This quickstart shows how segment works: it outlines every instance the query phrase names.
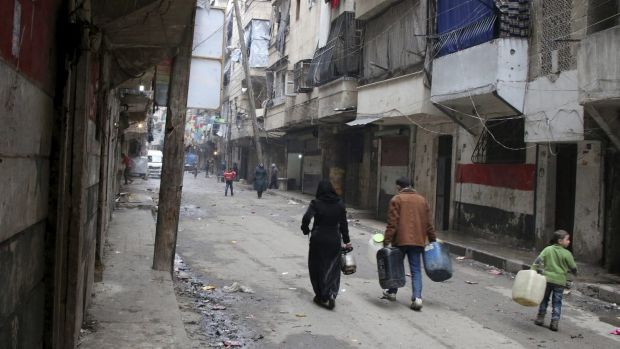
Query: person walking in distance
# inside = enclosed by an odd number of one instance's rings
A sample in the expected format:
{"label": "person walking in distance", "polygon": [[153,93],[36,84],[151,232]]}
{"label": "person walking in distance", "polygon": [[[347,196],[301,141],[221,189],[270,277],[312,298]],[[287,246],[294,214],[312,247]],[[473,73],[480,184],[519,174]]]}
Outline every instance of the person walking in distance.
{"label": "person walking in distance", "polygon": [[234,196],[233,189],[233,181],[235,180],[237,173],[233,170],[235,169],[228,169],[224,172],[223,176],[225,181],[225,196],[227,196],[228,190],[228,188],[230,188],[231,196]]}
{"label": "person walking in distance", "polygon": [[545,317],[550,299],[552,303],[552,311],[551,320],[549,328],[553,331],[558,331],[558,328],[561,312],[563,293],[567,285],[567,273],[570,272],[577,275],[577,267],[572,254],[568,249],[571,242],[569,233],[563,230],[554,231],[554,233],[549,246],[544,249],[536,259],[531,270],[535,270],[544,275],[547,281],[544,297],[539,307],[538,314],[534,324],[539,326],[543,326]]}
{"label": "person walking in distance", "polygon": [[[330,309],[335,308],[335,300],[339,291],[341,267],[341,256],[342,243],[346,244],[344,248],[351,251],[352,247],[349,236],[346,209],[344,204],[329,181],[324,180],[319,183],[316,194],[316,198],[312,200],[302,220],[301,229],[304,235],[310,235],[310,241],[308,261],[309,274],[315,295],[314,302],[321,306]],[[308,226],[313,219],[312,229]]]}
{"label": "person walking in distance", "polygon": [[260,199],[262,198],[262,194],[267,188],[267,172],[265,169],[263,164],[261,163],[256,167],[255,171],[254,184],[254,188],[257,192],[258,198]]}
{"label": "person walking in distance", "polygon": [[[390,200],[388,212],[388,221],[384,238],[384,246],[390,245],[400,248],[403,254],[407,256],[409,262],[412,280],[412,300],[411,309],[417,311],[422,310],[422,287],[421,258],[424,251],[424,246],[429,242],[434,242],[436,238],[435,230],[432,223],[431,212],[426,199],[411,188],[411,183],[408,178],[402,177],[396,181],[398,193]],[[396,299],[397,289],[388,289],[383,292],[384,298],[392,301]]]}
{"label": "person walking in distance", "polygon": [[274,162],[271,166],[271,171],[270,178],[269,189],[278,189],[278,181],[277,183],[278,177],[278,169],[275,163]]}
{"label": "person walking in distance", "polygon": [[122,159],[122,163],[124,166],[124,173],[123,171],[124,177],[124,184],[126,185],[133,182],[130,178],[129,179],[132,166],[132,160],[124,153],[121,154]]}

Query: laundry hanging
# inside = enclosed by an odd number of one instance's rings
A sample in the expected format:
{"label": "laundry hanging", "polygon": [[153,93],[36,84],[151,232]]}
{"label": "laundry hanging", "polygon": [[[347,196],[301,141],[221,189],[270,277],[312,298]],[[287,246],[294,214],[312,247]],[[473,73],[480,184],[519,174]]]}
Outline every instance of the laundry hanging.
{"label": "laundry hanging", "polygon": [[340,0],[325,0],[326,3],[331,3],[332,10],[333,9],[334,9],[338,7],[340,3]]}

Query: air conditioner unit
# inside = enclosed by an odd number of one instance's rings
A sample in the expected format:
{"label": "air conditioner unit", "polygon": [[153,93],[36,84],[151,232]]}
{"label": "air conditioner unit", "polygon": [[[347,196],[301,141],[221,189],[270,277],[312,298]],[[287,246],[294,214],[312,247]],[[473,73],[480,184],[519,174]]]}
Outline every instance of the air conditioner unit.
{"label": "air conditioner unit", "polygon": [[313,61],[309,59],[304,59],[306,60],[301,60],[294,64],[294,88],[295,92],[300,93],[305,93],[310,92],[314,89],[307,77],[309,73],[311,61]]}

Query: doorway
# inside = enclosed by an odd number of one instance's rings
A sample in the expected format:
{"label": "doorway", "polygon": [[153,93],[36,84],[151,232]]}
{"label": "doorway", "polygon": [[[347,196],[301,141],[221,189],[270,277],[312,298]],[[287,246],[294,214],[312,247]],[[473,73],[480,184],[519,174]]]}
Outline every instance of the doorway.
{"label": "doorway", "polygon": [[448,230],[449,227],[451,183],[452,153],[453,137],[449,135],[445,136],[440,136],[438,140],[437,175],[436,198],[436,205],[435,218],[436,228],[440,230]]}
{"label": "doorway", "polygon": [[577,148],[577,144],[558,144],[556,147],[556,191],[555,200],[555,230],[562,229],[568,231],[572,236],[574,227],[575,205],[576,175]]}
{"label": "doorway", "polygon": [[288,179],[287,186],[287,190],[295,191],[300,189],[302,176],[302,165],[303,153],[287,153],[287,175]]}

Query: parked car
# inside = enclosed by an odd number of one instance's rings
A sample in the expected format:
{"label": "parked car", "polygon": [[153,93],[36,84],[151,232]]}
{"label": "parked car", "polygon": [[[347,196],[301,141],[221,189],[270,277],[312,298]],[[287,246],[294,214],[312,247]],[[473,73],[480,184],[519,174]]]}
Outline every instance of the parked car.
{"label": "parked car", "polygon": [[155,177],[159,178],[161,177],[163,158],[163,153],[158,150],[148,150],[147,157],[148,155],[148,171],[149,177]]}

